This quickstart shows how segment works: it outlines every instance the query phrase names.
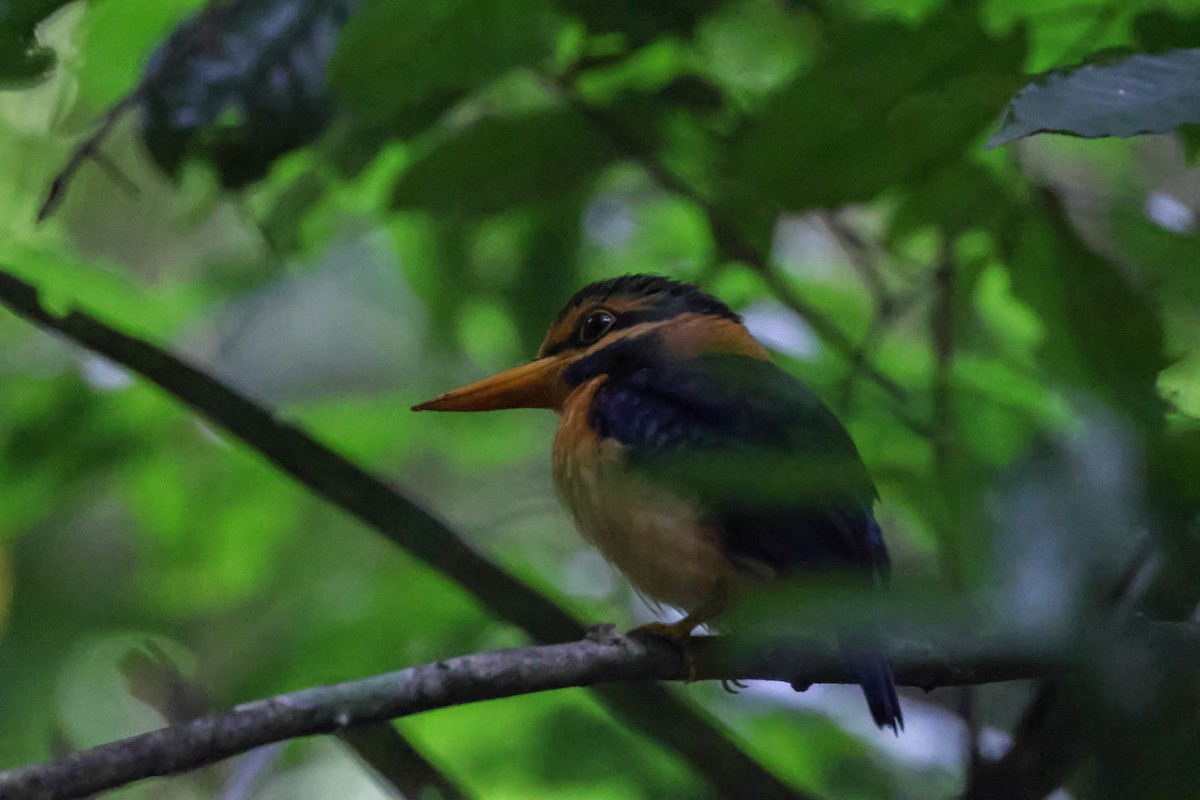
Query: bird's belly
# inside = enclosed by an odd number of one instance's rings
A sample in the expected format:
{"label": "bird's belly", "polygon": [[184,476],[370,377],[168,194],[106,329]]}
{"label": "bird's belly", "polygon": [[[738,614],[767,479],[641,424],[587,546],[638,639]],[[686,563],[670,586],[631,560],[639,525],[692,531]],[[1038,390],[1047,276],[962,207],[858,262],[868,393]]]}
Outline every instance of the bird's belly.
{"label": "bird's belly", "polygon": [[625,466],[621,445],[613,440],[601,440],[586,426],[585,410],[590,402],[567,404],[554,446],[554,476],[558,492],[584,538],[590,542],[643,593],[652,598],[691,612],[703,609],[716,610],[728,592],[732,566],[721,550],[716,532],[704,522],[691,504]]}

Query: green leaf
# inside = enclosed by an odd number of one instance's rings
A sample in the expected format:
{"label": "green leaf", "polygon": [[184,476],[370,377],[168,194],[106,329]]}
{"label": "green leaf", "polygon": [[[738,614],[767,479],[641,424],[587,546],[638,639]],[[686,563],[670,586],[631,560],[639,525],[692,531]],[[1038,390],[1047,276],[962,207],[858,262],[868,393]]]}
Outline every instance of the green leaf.
{"label": "green leaf", "polygon": [[449,0],[433,3],[416,0],[369,0],[346,28],[331,67],[331,85],[353,112],[370,125],[397,125],[407,132],[416,126],[408,119],[414,115],[424,125],[471,91],[480,88],[514,67],[535,64],[551,56],[562,20],[544,0]]}
{"label": "green leaf", "polygon": [[998,106],[1015,86],[1027,47],[1019,31],[1006,39],[991,38],[972,12],[951,9],[936,14],[914,29],[892,22],[868,22],[833,30],[825,57],[776,95],[741,143],[730,174],[740,194],[792,210],[838,206],[850,202],[868,200],[886,188],[915,179],[964,150],[990,123]]}
{"label": "green leaf", "polygon": [[80,100],[93,108],[107,106],[130,92],[139,82],[153,53],[162,46],[174,30],[187,19],[199,13],[204,4],[203,0],[106,0],[91,3],[79,26],[77,49],[71,60],[72,76],[77,83]]}
{"label": "green leaf", "polygon": [[580,188],[615,155],[611,146],[577,115],[568,111],[551,111],[518,118],[485,119],[442,143],[425,157],[415,161],[397,182],[392,200],[394,207],[416,207],[440,213],[486,214],[517,206],[554,200]]}
{"label": "green leaf", "polygon": [[1087,64],[1044,74],[1024,87],[1009,104],[1003,125],[987,144],[994,147],[1037,133],[1050,132],[1093,138],[1113,136],[1122,137],[1153,133],[1167,133],[1184,124],[1200,123],[1200,49],[1173,50],[1160,55],[1137,54],[1104,64]]}
{"label": "green leaf", "polygon": [[712,80],[747,103],[755,103],[777,89],[813,57],[812,19],[806,15],[798,14],[781,4],[756,0],[742,0],[726,4],[703,24],[696,35],[700,66]]}

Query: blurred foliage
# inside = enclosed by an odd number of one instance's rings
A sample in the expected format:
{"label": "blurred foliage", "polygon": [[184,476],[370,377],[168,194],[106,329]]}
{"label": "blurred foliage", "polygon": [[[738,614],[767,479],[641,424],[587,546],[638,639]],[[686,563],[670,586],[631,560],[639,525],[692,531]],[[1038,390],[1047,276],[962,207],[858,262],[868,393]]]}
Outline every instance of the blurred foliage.
{"label": "blurred foliage", "polygon": [[325,72],[343,26],[358,1],[280,3],[275,0],[244,0],[234,3],[216,3],[180,25],[150,59],[137,94],[142,113],[142,135],[148,151],[163,171],[175,176],[186,157],[202,158],[213,165],[225,187],[236,188],[263,177],[274,157],[309,142],[324,129],[334,110],[325,89]]}
{"label": "blurred foliage", "polygon": [[[534,0],[459,2],[273,0],[0,2],[0,221],[0,265],[41,286],[54,310],[82,307],[124,329],[168,344],[432,505],[478,546],[587,620],[646,621],[652,612],[572,532],[549,487],[550,414],[411,415],[406,408],[451,386],[529,358],[563,300],[588,280],[647,270],[699,282],[744,313],[754,332],[845,419],[880,487],[901,608],[933,628],[974,609],[976,626],[1050,636],[1085,628],[1144,536],[1169,557],[1128,606],[1173,619],[1187,617],[1200,597],[1200,271],[1200,175],[1189,163],[1196,92],[1170,75],[1200,44],[1200,11],[1191,0],[861,0],[845,3]],[[521,641],[454,586],[314,499],[245,449],[124,371],[0,313],[0,767],[161,724],[152,671],[128,668],[142,650],[171,661],[213,706]],[[453,709],[404,721],[400,727],[422,752],[480,797],[705,797],[699,778],[655,744],[622,730],[581,690]],[[698,685],[689,689],[761,759],[788,779],[830,798],[954,797],[964,784],[963,723],[940,699],[905,698],[909,730],[895,742],[874,732],[855,691],[757,686],[735,699]],[[1173,798],[1193,790],[1197,741],[1179,734],[1195,690],[1168,669],[1091,641],[1080,688],[1089,691],[1090,754],[1068,786],[1077,796]],[[379,796],[348,755],[326,742],[299,742],[262,769],[255,797]],[[130,110],[78,165],[58,213],[39,226],[33,220],[56,173],[111,106],[128,96]],[[985,740],[1003,740],[1026,697],[1023,687],[995,686],[978,693]],[[1096,103],[1134,64],[1153,67],[1124,126]],[[215,795],[242,761],[167,783],[178,797]],[[1152,130],[1168,134],[1100,142],[1039,135],[986,151],[984,144],[1048,128],[1092,135]],[[809,308],[831,322],[845,342],[817,335]],[[129,788],[120,797],[160,796],[162,784]]]}
{"label": "blurred foliage", "polygon": [[23,2],[16,0],[6,0],[0,7],[0,85],[12,86],[35,82],[47,76],[54,65],[54,55],[53,50],[38,42],[35,29],[45,19],[66,4],[69,0],[30,0]]}

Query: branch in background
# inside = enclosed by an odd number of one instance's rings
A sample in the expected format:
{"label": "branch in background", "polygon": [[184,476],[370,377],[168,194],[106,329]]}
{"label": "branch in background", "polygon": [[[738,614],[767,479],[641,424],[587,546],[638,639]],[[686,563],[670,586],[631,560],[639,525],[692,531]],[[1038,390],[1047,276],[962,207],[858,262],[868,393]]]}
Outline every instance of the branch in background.
{"label": "branch in background", "polygon": [[[147,378],[242,441],[315,494],[336,505],[455,582],[498,617],[512,623],[541,643],[570,641],[583,636],[583,626],[546,597],[482,556],[435,516],[404,495],[293,426],[279,421],[271,412],[163,349],[114,329],[88,315],[74,311],[58,316],[42,306],[37,289],[0,269],[0,303],[13,312]],[[801,795],[744,752],[704,714],[659,686],[607,686],[596,690],[599,699],[618,720],[674,751],[720,794],[727,797],[796,798]]]}
{"label": "branch in background", "polygon": [[73,149],[65,165],[56,175],[37,214],[37,221],[42,222],[54,213],[62,203],[70,183],[81,166],[89,160],[97,160],[126,191],[136,192],[136,186],[107,159],[99,149],[123,116],[137,105],[141,99],[140,91],[136,89],[108,109],[104,114],[97,129]]}
{"label": "branch in background", "polygon": [[[856,386],[865,366],[869,362],[872,353],[881,340],[889,324],[896,316],[893,305],[878,305],[866,332],[849,358],[849,368],[841,381],[836,404],[837,409],[843,413],[850,413],[853,405]],[[929,425],[920,425],[927,437],[931,436]]]}
{"label": "branch in background", "polygon": [[856,269],[865,287],[871,295],[875,306],[867,331],[849,356],[849,368],[841,383],[837,404],[837,408],[844,413],[849,413],[852,407],[855,389],[864,369],[871,361],[872,354],[889,325],[901,312],[899,304],[889,291],[885,283],[876,257],[861,236],[837,214],[829,211],[817,211],[814,216],[822,223],[827,233],[837,244],[850,264]]}
{"label": "branch in background", "polygon": [[[855,268],[875,303],[875,310],[866,332],[848,358],[849,368],[840,385],[837,404],[839,410],[848,413],[852,406],[857,385],[866,367],[872,363],[873,355],[889,328],[929,294],[929,290],[923,281],[894,292],[888,290],[880,270],[881,248],[868,242],[838,214],[819,210],[816,215],[822,222],[828,234],[838,245],[851,265]],[[926,439],[933,439],[933,430],[929,424],[914,417],[897,407],[893,412],[898,419],[914,432]],[[923,268],[924,264],[913,264],[917,268]]]}
{"label": "branch in background", "polygon": [[816,218],[820,220],[827,232],[837,244],[849,262],[857,271],[865,286],[882,313],[891,302],[888,290],[879,267],[877,259],[869,246],[852,226],[848,224],[836,213],[822,210],[815,213]]}
{"label": "branch in background", "polygon": [[[934,275],[935,288],[930,318],[930,335],[935,364],[930,393],[932,400],[932,450],[934,473],[938,480],[941,507],[944,511],[939,533],[943,572],[949,584],[961,593],[965,585],[965,566],[962,559],[962,516],[957,492],[951,490],[956,484],[958,450],[952,388],[957,329],[957,263],[953,251],[952,234],[944,232],[939,237],[937,262]],[[957,710],[966,727],[965,758],[968,783],[973,783],[980,770],[979,730],[972,687],[966,686],[959,691]]]}
{"label": "branch in background", "polygon": [[1041,800],[1064,783],[1071,770],[1086,750],[1087,738],[1080,733],[1079,721],[1087,716],[1076,699],[1067,697],[1061,682],[1050,680],[1042,683],[1013,732],[1013,743],[1001,758],[994,761],[973,758],[962,800]]}
{"label": "branch in background", "polygon": [[381,722],[376,724],[352,727],[340,732],[340,738],[348,744],[362,760],[376,772],[380,778],[396,788],[405,800],[424,800],[429,797],[438,800],[467,800],[472,796],[429,760],[390,723]]}
{"label": "branch in background", "polygon": [[[654,635],[619,636],[612,625],[595,626],[583,640],[564,644],[508,649],[464,656],[359,680],[313,688],[241,705],[225,714],[202,718],[86,750],[49,764],[23,767],[0,773],[0,799],[35,798],[42,800],[76,797],[118,787],[140,779],[186,771],[270,743],[303,736],[351,731],[357,726],[466,703],[614,681],[767,679],[795,683],[855,683],[857,677],[845,667],[837,647],[809,641],[748,654],[735,637],[697,637],[685,649]],[[927,688],[1030,678],[1052,674],[1057,668],[1048,655],[1014,653],[1011,640],[957,642],[952,649],[930,642],[906,642],[889,647],[887,654],[899,684]],[[1200,659],[1200,638],[1190,625],[1159,625],[1156,631],[1184,639]],[[762,787],[743,797],[763,797]]]}
{"label": "branch in background", "polygon": [[[939,478],[952,478],[955,443],[955,423],[952,401],[952,383],[956,341],[956,321],[957,265],[952,250],[951,235],[943,233],[940,238],[935,276],[934,302],[930,318],[930,336],[936,364],[930,393],[933,403],[932,437],[934,469]],[[948,551],[947,576],[954,585],[961,587],[963,582],[962,565],[959,560],[957,544],[943,541],[942,546]]]}
{"label": "branch in background", "polygon": [[[1013,732],[1011,745],[999,759],[973,762],[961,800],[1039,800],[1063,784],[1075,766],[1086,753],[1087,741],[1079,732],[1088,728],[1083,722],[1087,717],[1087,710],[1078,697],[1070,693],[1061,679],[1050,679],[1042,682]],[[1145,591],[1157,572],[1158,552],[1151,536],[1143,536],[1125,568],[1105,594],[1099,611],[1106,615],[1132,611],[1142,601],[1141,592]]]}

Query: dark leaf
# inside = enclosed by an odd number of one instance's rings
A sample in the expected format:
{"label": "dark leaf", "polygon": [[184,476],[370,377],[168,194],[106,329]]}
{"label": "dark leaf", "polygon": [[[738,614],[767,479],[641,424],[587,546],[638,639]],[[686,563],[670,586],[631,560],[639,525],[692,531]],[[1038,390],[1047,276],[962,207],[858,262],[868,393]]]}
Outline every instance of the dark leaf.
{"label": "dark leaf", "polygon": [[886,188],[914,180],[962,152],[991,122],[999,105],[1016,84],[1026,48],[1021,32],[999,41],[982,29],[973,12],[950,9],[929,18],[916,30],[891,22],[869,22],[834,31],[825,57],[776,95],[742,141],[731,175],[732,182],[745,184],[743,193],[790,210],[839,206],[848,202],[868,200]]}
{"label": "dark leaf", "polygon": [[446,141],[415,163],[400,177],[393,194],[394,207],[417,207],[437,212],[475,214],[498,212],[517,206],[554,200],[582,186],[596,171],[615,156],[610,145],[576,114],[568,111],[552,111],[524,117],[483,120]]}
{"label": "dark leaf", "polygon": [[1155,441],[1148,458],[1148,472],[1152,495],[1161,516],[1161,541],[1169,555],[1163,561],[1166,572],[1156,586],[1150,602],[1159,613],[1176,614],[1181,610],[1194,608],[1196,595],[1200,590],[1200,521],[1197,517],[1197,510],[1200,506],[1200,427],[1179,425],[1169,430]]}
{"label": "dark leaf", "polygon": [[1148,52],[1155,53],[1178,48],[1188,48],[1200,41],[1200,16],[1182,17],[1160,10],[1156,10],[1140,15],[1132,24],[1134,35],[1141,48]]}
{"label": "dark leaf", "polygon": [[661,86],[646,90],[627,88],[616,95],[607,107],[609,134],[619,139],[625,154],[661,162],[672,173],[703,192],[710,190],[715,170],[713,165],[718,159],[718,140],[729,126],[723,95],[717,87],[700,76],[684,75]]}
{"label": "dark leaf", "polygon": [[432,3],[419,0],[369,0],[346,28],[331,68],[331,84],[350,109],[370,125],[398,125],[401,136],[436,117],[465,94],[487,84],[513,67],[535,64],[551,55],[561,19],[544,0],[453,0]]}
{"label": "dark leaf", "polygon": [[0,87],[16,88],[34,83],[48,76],[55,63],[54,51],[40,44],[35,33],[37,25],[70,1],[68,0],[0,0]]}
{"label": "dark leaf", "polygon": [[1010,103],[1003,125],[987,144],[991,148],[1037,133],[1052,132],[1091,138],[1170,132],[1185,123],[1200,123],[1200,49],[1172,50],[1161,55],[1137,54],[1104,64],[1089,64],[1051,72],[1026,85]]}
{"label": "dark leaf", "polygon": [[623,35],[630,46],[640,46],[666,33],[689,35],[698,22],[720,4],[715,0],[558,0],[558,6],[583,19],[592,34],[618,33]]}
{"label": "dark leaf", "polygon": [[928,226],[936,226],[945,231],[960,232],[974,226],[996,227],[1002,223],[1009,204],[1006,190],[996,179],[993,173],[976,164],[964,161],[955,161],[928,176],[926,180],[913,184],[909,190],[901,195],[889,226],[888,239],[894,243]]}
{"label": "dark leaf", "polygon": [[6,88],[17,88],[40,81],[48,76],[56,60],[53,51],[38,44],[32,35],[25,35],[4,25],[0,30],[0,84]]}
{"label": "dark leaf", "polygon": [[1165,365],[1162,322],[1153,304],[1114,264],[1091,251],[1073,229],[1056,197],[1046,194],[1047,219],[1028,219],[1009,260],[1014,294],[1038,313],[1049,329],[1043,353],[1056,379],[1071,383],[1102,398],[1143,429],[1152,429],[1161,419],[1163,407],[1156,390],[1157,375]]}
{"label": "dark leaf", "polygon": [[173,176],[187,157],[199,157],[213,162],[225,187],[238,187],[261,177],[275,158],[314,139],[332,117],[333,106],[326,92],[325,71],[342,28],[358,0],[241,0],[233,3],[214,5],[180,25],[152,59],[140,89],[145,145],[162,169]]}
{"label": "dark leaf", "polygon": [[564,203],[530,214],[530,230],[524,241],[520,261],[522,266],[512,282],[505,288],[504,295],[521,338],[524,353],[535,353],[545,334],[545,319],[552,319],[562,304],[562,298],[571,296],[582,280],[579,273],[578,261],[581,208],[575,204]]}

